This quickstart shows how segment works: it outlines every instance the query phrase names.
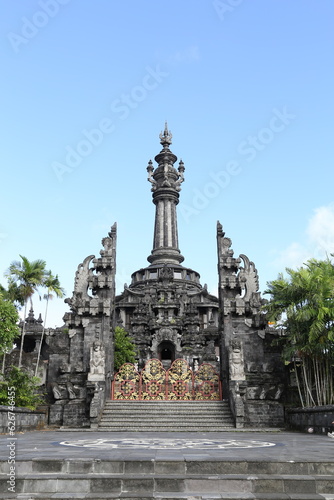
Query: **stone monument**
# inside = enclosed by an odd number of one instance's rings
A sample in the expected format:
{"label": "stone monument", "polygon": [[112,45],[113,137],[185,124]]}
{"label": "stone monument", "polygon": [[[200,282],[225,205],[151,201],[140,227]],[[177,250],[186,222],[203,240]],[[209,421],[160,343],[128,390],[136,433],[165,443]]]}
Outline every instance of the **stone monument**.
{"label": "stone monument", "polygon": [[262,307],[264,302],[258,289],[258,275],[254,264],[243,253],[235,259],[231,240],[226,236],[219,222],[217,228],[219,297],[209,294],[206,285],[201,286],[199,273],[181,264],[184,260],[179,248],[177,222],[177,206],[186,168],[181,160],[175,168],[177,158],[170,150],[172,136],[166,124],[164,131],[160,134],[161,151],[155,157],[156,167],[149,160],[147,170],[155,212],[153,248],[147,259],[150,264],[132,273],[130,286],[125,285],[121,294],[115,297],[116,243],[116,223],[103,241],[99,259],[90,254],[77,268],[73,296],[66,300],[71,309],[64,317],[66,328],[59,334],[49,337],[49,365],[48,384],[50,396],[54,401],[50,409],[50,423],[66,426],[97,426],[106,399],[110,398],[111,381],[114,375],[113,358],[113,333],[116,325],[123,326],[137,346],[136,369],[142,370],[149,360],[157,359],[161,369],[168,370],[174,361],[180,359],[196,372],[203,363],[219,372],[223,390],[223,398],[229,402],[237,427],[258,426],[276,427],[283,424],[283,410],[281,399],[284,386],[284,369],[278,348],[273,346],[274,333],[269,330]]}

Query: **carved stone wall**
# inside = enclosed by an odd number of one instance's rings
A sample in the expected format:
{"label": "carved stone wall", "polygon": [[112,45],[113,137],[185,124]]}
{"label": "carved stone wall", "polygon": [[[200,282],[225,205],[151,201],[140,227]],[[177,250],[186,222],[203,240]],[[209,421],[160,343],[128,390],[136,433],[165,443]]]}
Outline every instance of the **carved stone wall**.
{"label": "carved stone wall", "polygon": [[113,372],[113,340],[115,285],[116,259],[116,223],[111,229],[107,237],[102,240],[103,248],[100,252],[100,257],[88,256],[78,267],[75,278],[74,292],[71,298],[66,300],[72,310],[64,315],[66,329],[59,335],[49,337],[49,359],[48,392],[54,402],[50,409],[50,424],[62,425],[69,427],[96,426],[106,398],[110,394],[111,376]]}
{"label": "carved stone wall", "polygon": [[276,334],[268,328],[266,318],[262,308],[265,302],[258,291],[258,275],[254,264],[243,253],[237,258],[233,257],[232,242],[225,234],[220,223],[217,223],[218,262],[219,277],[220,331],[221,373],[223,384],[223,392],[229,396],[231,407],[235,415],[237,427],[250,426],[273,427],[282,426],[284,422],[284,412],[281,398],[283,393],[285,382],[285,373],[279,349],[272,344]]}
{"label": "carved stone wall", "polygon": [[[168,264],[152,265],[133,274],[131,286],[126,285],[123,293],[116,297],[116,310],[117,324],[126,329],[134,340],[138,350],[138,365],[141,369],[150,358],[157,358],[163,360],[165,368],[169,368],[174,359],[183,357],[193,369],[195,360],[199,365],[204,361],[209,361],[218,367],[215,345],[218,353],[218,299],[208,293],[207,288],[200,285],[198,273],[178,265]],[[161,349],[165,346],[173,351],[171,358],[165,360]]]}

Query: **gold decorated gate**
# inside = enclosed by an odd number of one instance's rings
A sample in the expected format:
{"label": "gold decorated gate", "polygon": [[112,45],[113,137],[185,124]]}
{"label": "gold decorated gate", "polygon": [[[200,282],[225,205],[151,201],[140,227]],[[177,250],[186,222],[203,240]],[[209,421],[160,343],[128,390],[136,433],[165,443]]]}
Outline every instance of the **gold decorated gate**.
{"label": "gold decorated gate", "polygon": [[112,386],[112,392],[111,399],[116,400],[205,400],[222,400],[221,385],[218,373],[213,366],[207,363],[200,365],[197,371],[193,372],[186,361],[182,359],[178,359],[173,362],[169,370],[165,370],[161,362],[157,359],[151,359],[146,364],[143,370],[139,373],[133,364],[129,363],[125,363],[116,374]]}

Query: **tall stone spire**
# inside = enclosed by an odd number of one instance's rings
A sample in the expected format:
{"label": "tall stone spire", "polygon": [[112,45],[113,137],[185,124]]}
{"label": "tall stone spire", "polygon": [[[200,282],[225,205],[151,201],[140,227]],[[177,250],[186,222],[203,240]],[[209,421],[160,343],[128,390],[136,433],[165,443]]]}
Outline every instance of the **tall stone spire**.
{"label": "tall stone spire", "polygon": [[155,170],[151,160],[149,161],[147,169],[149,182],[152,184],[152,193],[153,202],[156,206],[153,249],[147,260],[152,264],[180,264],[184,259],[178,247],[178,237],[176,207],[179,201],[179,193],[181,189],[181,183],[185,180],[183,175],[185,169],[182,160],[179,163],[178,170],[174,167],[177,157],[171,152],[169,147],[172,141],[172,135],[169,130],[166,121],[164,132],[159,133],[160,141],[163,148],[159,154],[155,156],[155,161],[159,164]]}

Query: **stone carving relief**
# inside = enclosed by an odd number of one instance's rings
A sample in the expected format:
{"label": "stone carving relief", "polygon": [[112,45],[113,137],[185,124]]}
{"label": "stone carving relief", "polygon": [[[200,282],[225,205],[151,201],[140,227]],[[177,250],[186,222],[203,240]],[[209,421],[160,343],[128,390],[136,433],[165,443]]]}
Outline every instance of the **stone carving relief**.
{"label": "stone carving relief", "polygon": [[230,380],[245,380],[244,362],[243,353],[241,342],[237,340],[232,340],[231,350],[229,355],[230,367]]}
{"label": "stone carving relief", "polygon": [[67,384],[66,385],[69,397],[69,399],[76,399],[77,397],[77,395],[74,388],[73,384],[71,382],[67,382]]}
{"label": "stone carving relief", "polygon": [[168,341],[172,342],[175,346],[176,353],[177,352],[181,352],[181,335],[174,330],[167,328],[162,328],[153,336],[152,340],[152,344],[151,349],[152,353],[157,353],[158,347],[163,341]]}
{"label": "stone carving relief", "polygon": [[102,391],[101,391],[98,383],[96,382],[95,384],[93,397],[90,406],[90,417],[96,419],[99,415],[99,413],[101,409],[102,397]]}
{"label": "stone carving relief", "polygon": [[173,269],[165,264],[163,268],[161,270],[159,276],[159,280],[162,281],[169,281],[173,280]]}
{"label": "stone carving relief", "polygon": [[239,254],[244,263],[244,267],[240,269],[238,276],[240,285],[242,291],[241,296],[245,301],[249,301],[253,294],[254,293],[258,292],[259,287],[259,283],[257,270],[253,262],[251,262],[247,256],[243,254]]}
{"label": "stone carving relief", "polygon": [[105,354],[104,349],[100,341],[95,341],[91,347],[90,354],[90,371],[88,375],[88,381],[101,381],[105,379]]}
{"label": "stone carving relief", "polygon": [[231,239],[227,237],[223,237],[222,239],[221,246],[221,252],[223,256],[233,256],[233,250],[231,249],[232,241]]}
{"label": "stone carving relief", "polygon": [[206,344],[205,351],[203,356],[203,360],[211,362],[214,361],[216,361],[216,357],[214,341],[212,340],[210,340],[207,345]]}
{"label": "stone carving relief", "polygon": [[66,399],[67,395],[66,393],[66,389],[64,387],[60,387],[56,382],[52,383],[52,389],[53,395],[56,401],[57,400]]}
{"label": "stone carving relief", "polygon": [[92,272],[89,268],[89,265],[91,261],[94,257],[94,255],[89,255],[91,256],[86,257],[83,262],[79,265],[77,270],[75,279],[74,292],[77,293],[82,293],[82,296],[86,295],[88,298],[87,289],[87,285]]}

